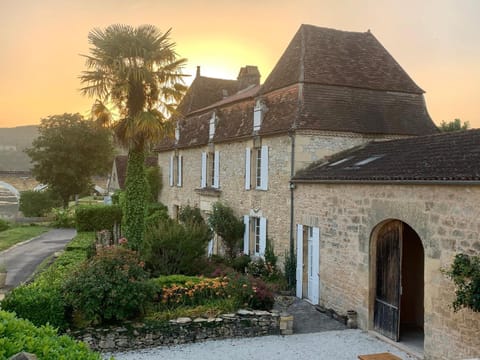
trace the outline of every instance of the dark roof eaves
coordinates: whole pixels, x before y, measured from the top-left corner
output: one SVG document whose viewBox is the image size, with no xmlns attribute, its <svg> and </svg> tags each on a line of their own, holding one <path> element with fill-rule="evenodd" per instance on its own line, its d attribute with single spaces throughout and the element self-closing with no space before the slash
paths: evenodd
<svg viewBox="0 0 480 360">
<path fill-rule="evenodd" d="M 295 178 L 295 177 L 290 180 L 293 183 L 302 183 L 306 184 L 310 183 L 339 184 L 363 184 L 386 185 L 390 184 L 401 185 L 440 185 L 461 186 L 463 185 L 480 186 L 480 179 L 476 180 L 442 180 L 438 179 L 434 180 L 422 179 L 417 180 L 397 179 L 392 180 L 384 179 L 309 179 Z"/>
<path fill-rule="evenodd" d="M 341 87 L 355 89 L 359 89 L 375 91 L 382 92 L 390 92 L 407 94 L 424 95 L 425 91 L 420 88 L 420 92 L 407 91 L 403 90 L 393 89 L 385 89 L 363 86 L 356 86 L 352 85 L 336 84 L 324 82 L 302 81 L 295 81 L 297 82 L 292 82 L 282 86 L 270 89 L 264 92 L 261 88 L 258 94 L 265 95 L 269 93 L 295 85 L 304 84 L 321 85 L 326 86 Z"/>
</svg>

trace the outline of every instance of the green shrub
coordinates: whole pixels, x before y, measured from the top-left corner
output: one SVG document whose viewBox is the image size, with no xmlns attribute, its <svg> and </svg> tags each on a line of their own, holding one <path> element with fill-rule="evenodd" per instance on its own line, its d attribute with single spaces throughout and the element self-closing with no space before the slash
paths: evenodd
<svg viewBox="0 0 480 360">
<path fill-rule="evenodd" d="M 2 310 L 12 311 L 16 313 L 18 317 L 31 321 L 34 325 L 39 326 L 49 324 L 56 328 L 63 330 L 68 327 L 65 305 L 62 296 L 60 287 L 53 285 L 48 286 L 40 282 L 35 282 L 15 288 L 5 298 L 1 303 Z"/>
<path fill-rule="evenodd" d="M 112 201 L 112 204 L 116 205 L 120 205 L 120 198 L 123 197 L 124 197 L 124 191 L 120 190 L 116 190 L 111 197 Z"/>
<path fill-rule="evenodd" d="M 453 303 L 454 312 L 463 308 L 469 308 L 475 312 L 480 312 L 480 256 L 471 256 L 464 254 L 457 254 L 449 270 L 446 271 L 446 275 L 452 279 L 456 287 L 456 297 Z"/>
<path fill-rule="evenodd" d="M 158 199 L 160 192 L 162 188 L 162 176 L 160 168 L 157 166 L 150 166 L 145 169 L 145 174 L 148 186 L 148 191 L 149 197 L 148 195 L 147 201 L 155 203 Z"/>
<path fill-rule="evenodd" d="M 0 218 L 0 232 L 9 229 L 10 225 L 8 221 L 5 220 Z"/>
<path fill-rule="evenodd" d="M 87 360 L 98 360 L 102 359 L 100 355 L 91 351 L 84 343 L 76 341 L 65 335 L 59 337 L 56 331 L 53 327 L 49 326 L 36 327 L 29 321 L 16 318 L 14 314 L 4 311 L 0 311 L 0 359 L 7 359 L 20 352 L 24 351 L 35 354 L 39 360 L 62 360 L 66 359 Z"/>
<path fill-rule="evenodd" d="M 170 287 L 174 285 L 184 285 L 187 283 L 196 283 L 200 282 L 201 278 L 197 276 L 191 276 L 176 274 L 178 275 L 158 276 L 160 277 L 150 279 L 149 282 L 153 284 L 156 289 L 161 289 L 165 287 Z"/>
<path fill-rule="evenodd" d="M 234 270 L 241 273 L 245 273 L 246 270 L 248 266 L 251 262 L 251 259 L 249 255 L 244 254 L 237 257 L 232 260 L 231 264 Z"/>
<path fill-rule="evenodd" d="M 203 267 L 207 244 L 211 237 L 211 232 L 207 225 L 189 224 L 181 224 L 171 221 L 159 223 L 156 227 L 148 228 L 145 235 L 144 247 L 141 249 L 142 257 L 146 261 L 147 268 L 155 276 L 161 275 L 182 274 L 190 275 L 198 273 Z"/>
<path fill-rule="evenodd" d="M 287 286 L 290 290 L 294 290 L 296 286 L 296 255 L 294 251 L 292 249 L 289 253 L 286 249 L 285 251 L 284 258 L 284 275 L 286 279 L 287 285 Z"/>
<path fill-rule="evenodd" d="M 65 301 L 86 320 L 96 323 L 109 323 L 133 318 L 141 314 L 147 299 L 151 298 L 151 288 L 147 281 L 148 276 L 141 263 L 136 252 L 120 247 L 115 246 L 101 249 L 98 254 L 81 265 L 79 269 L 70 275 L 63 288 Z"/>
<path fill-rule="evenodd" d="M 52 226 L 56 228 L 71 228 L 75 227 L 76 222 L 75 221 L 75 214 L 73 209 L 72 208 L 66 209 L 60 208 L 56 208 L 52 210 L 54 218 L 54 219 L 50 226 Z"/>
<path fill-rule="evenodd" d="M 36 191 L 30 190 L 28 191 L 22 191 L 20 195 L 19 210 L 27 217 L 39 217 L 43 216 L 49 212 L 52 208 L 56 207 L 60 207 L 62 203 L 61 199 L 54 193 L 50 190 L 42 191 Z"/>
<path fill-rule="evenodd" d="M 121 224 L 122 216 L 122 208 L 118 205 L 90 205 L 88 206 L 81 206 L 76 209 L 76 215 L 77 231 L 93 231 L 104 230 L 104 229 L 112 231 L 114 227 L 114 224 Z"/>
<path fill-rule="evenodd" d="M 145 223 L 146 228 L 153 227 L 157 226 L 160 222 L 168 221 L 170 219 L 168 213 L 168 208 L 161 203 L 151 203 L 147 204 Z"/>
<path fill-rule="evenodd" d="M 244 229 L 243 221 L 234 215 L 233 210 L 229 207 L 217 201 L 213 206 L 212 214 L 208 217 L 208 222 L 213 231 L 221 237 L 225 246 L 227 255 L 231 260 L 238 254 L 240 241 L 243 237 Z"/>
<path fill-rule="evenodd" d="M 198 207 L 191 207 L 187 205 L 180 210 L 179 215 L 179 219 L 182 223 L 189 224 L 205 224 L 205 222 Z"/>
</svg>

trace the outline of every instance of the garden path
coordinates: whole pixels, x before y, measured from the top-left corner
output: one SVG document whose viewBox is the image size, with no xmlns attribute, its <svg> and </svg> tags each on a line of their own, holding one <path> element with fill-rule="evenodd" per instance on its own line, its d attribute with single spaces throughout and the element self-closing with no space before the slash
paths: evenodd
<svg viewBox="0 0 480 360">
<path fill-rule="evenodd" d="M 15 287 L 29 279 L 39 264 L 46 258 L 57 251 L 62 250 L 67 243 L 72 240 L 76 233 L 76 229 L 54 229 L 39 236 L 16 245 L 0 253 L 0 262 L 5 263 L 8 271 L 6 283 L 6 287 L 0 290 L 0 292 L 5 292 Z"/>
</svg>

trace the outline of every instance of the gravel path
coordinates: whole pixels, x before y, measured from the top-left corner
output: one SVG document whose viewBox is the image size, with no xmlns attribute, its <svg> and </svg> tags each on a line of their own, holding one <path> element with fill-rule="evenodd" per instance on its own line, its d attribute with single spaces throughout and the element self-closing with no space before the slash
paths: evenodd
<svg viewBox="0 0 480 360">
<path fill-rule="evenodd" d="M 200 359 L 217 360 L 246 360 L 273 360 L 282 359 L 294 360 L 298 359 L 333 360 L 358 360 L 358 355 L 385 352 L 391 352 L 403 359 L 413 359 L 409 355 L 386 343 L 381 341 L 361 330 L 343 330 L 285 336 L 272 336 L 211 341 L 190 344 L 133 351 L 124 353 L 108 354 L 106 360 L 112 354 L 117 360 L 151 360 L 155 359 L 170 360 L 196 360 Z"/>
</svg>

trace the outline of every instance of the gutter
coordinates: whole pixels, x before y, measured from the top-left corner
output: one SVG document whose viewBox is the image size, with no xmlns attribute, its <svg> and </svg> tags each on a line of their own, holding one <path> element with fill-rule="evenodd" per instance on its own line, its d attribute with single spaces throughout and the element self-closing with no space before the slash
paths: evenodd
<svg viewBox="0 0 480 360">
<path fill-rule="evenodd" d="M 291 182 L 301 184 L 303 183 L 308 184 L 313 184 L 317 183 L 322 184 L 363 184 L 386 185 L 436 185 L 459 186 L 464 185 L 476 186 L 480 186 L 480 180 L 471 181 L 465 180 L 351 180 L 329 179 L 292 179 Z"/>
</svg>

